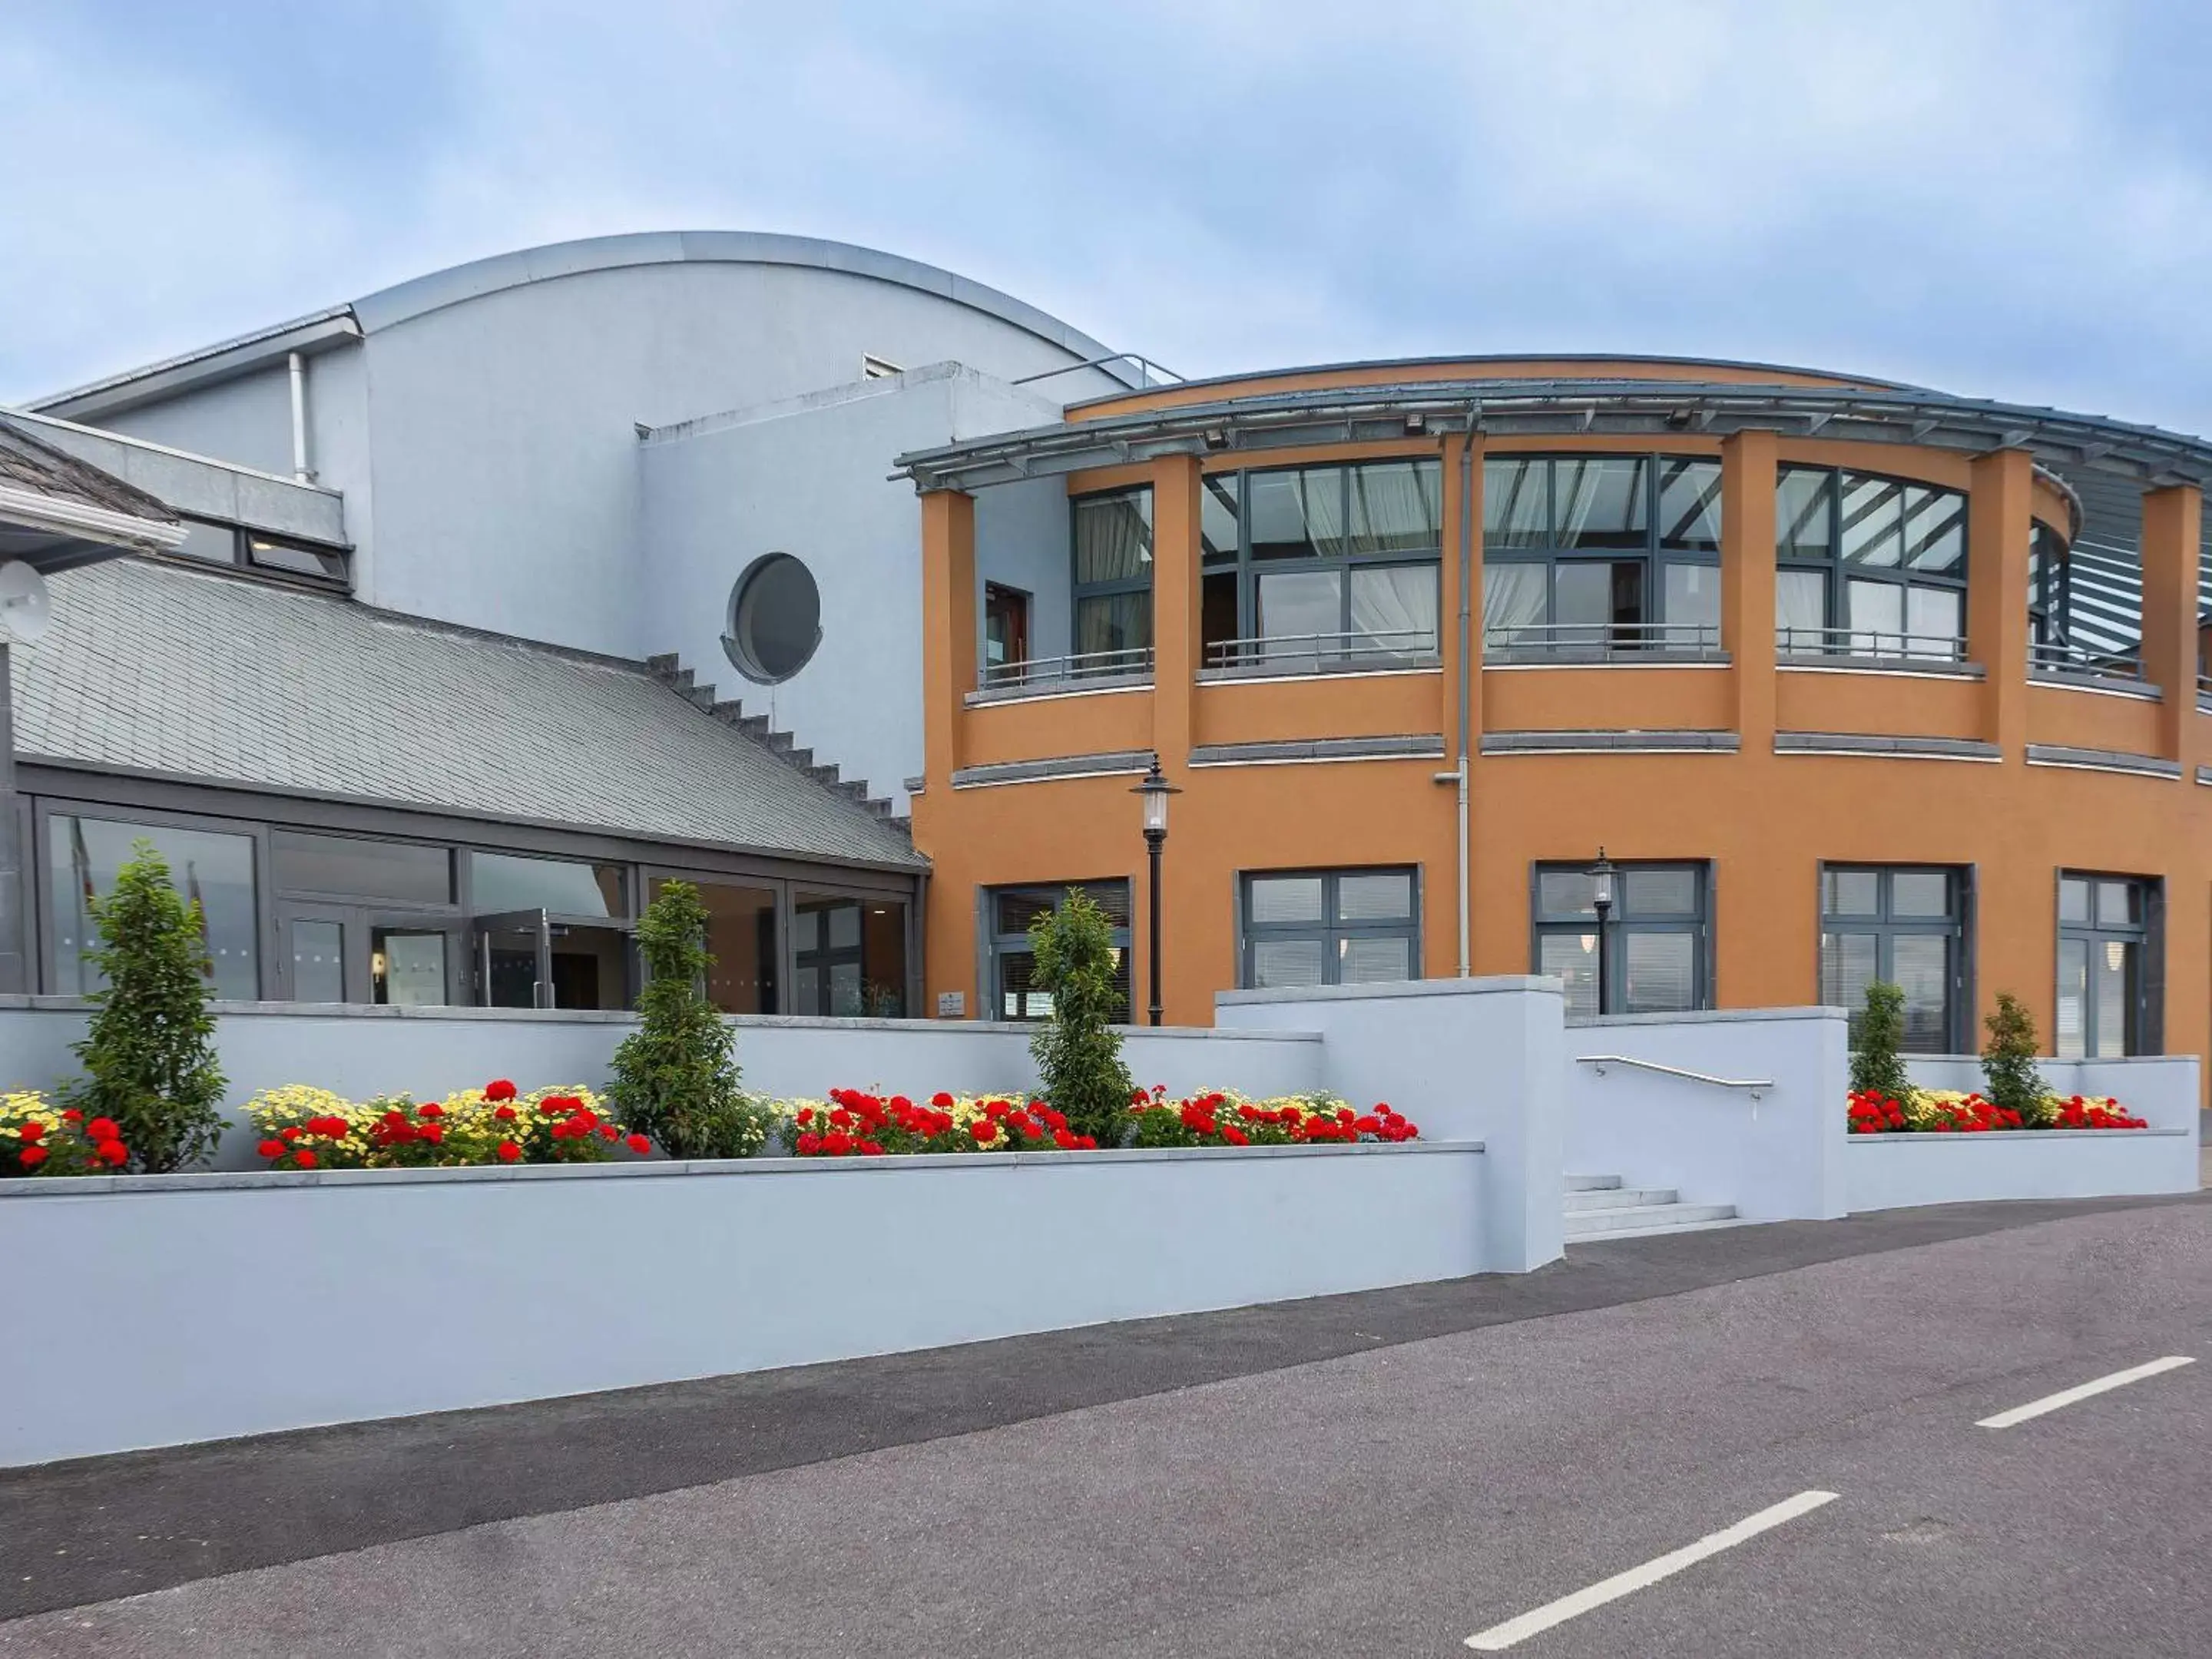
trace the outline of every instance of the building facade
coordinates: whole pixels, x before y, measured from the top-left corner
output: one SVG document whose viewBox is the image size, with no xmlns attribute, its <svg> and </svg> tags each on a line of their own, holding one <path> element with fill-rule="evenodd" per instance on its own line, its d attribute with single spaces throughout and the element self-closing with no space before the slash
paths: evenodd
<svg viewBox="0 0 2212 1659">
<path fill-rule="evenodd" d="M 938 1011 L 1014 1018 L 1035 1012 L 1023 930 L 1037 907 L 1079 882 L 1117 916 L 1133 1010 L 1149 1002 L 1145 849 L 1133 787 L 1155 759 L 1174 787 L 1161 905 L 1166 1018 L 1203 1024 L 1219 989 L 1531 971 L 1560 975 L 1580 1012 L 1856 1002 L 1875 977 L 1905 987 L 1911 1048 L 1971 1049 L 1998 991 L 2019 994 L 2058 1054 L 2205 1053 L 2212 1030 L 2212 717 L 2198 705 L 2203 443 L 2144 428 L 1815 372 L 1679 361 L 1539 359 L 1356 365 L 1131 392 L 1078 404 L 1056 422 L 902 457 L 922 498 L 927 778 L 913 807 L 917 846 L 931 858 L 928 980 Z M 1029 553 L 1033 593 L 1007 596 L 998 489 L 1066 493 L 1066 537 Z M 1007 663 L 1007 615 L 1067 617 Z M 1620 872 L 1601 934 L 1590 873 L 1601 855 Z"/>
</svg>

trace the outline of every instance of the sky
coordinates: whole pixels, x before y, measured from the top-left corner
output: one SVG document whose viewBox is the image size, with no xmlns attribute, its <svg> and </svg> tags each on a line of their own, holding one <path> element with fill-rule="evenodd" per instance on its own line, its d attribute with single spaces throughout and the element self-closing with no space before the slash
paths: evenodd
<svg viewBox="0 0 2212 1659">
<path fill-rule="evenodd" d="M 2212 5 L 2075 0 L 1532 0 L 1532 3 L 1159 0 L 739 4 L 681 0 L 4 0 L 0 20 L 0 403 L 21 400 L 330 305 L 470 258 L 569 237 L 650 229 L 733 228 L 792 232 L 877 246 L 958 270 L 1188 375 L 1371 357 L 1530 349 L 1668 353 L 1807 364 L 2212 434 L 2212 102 L 2201 96 Z"/>
</svg>

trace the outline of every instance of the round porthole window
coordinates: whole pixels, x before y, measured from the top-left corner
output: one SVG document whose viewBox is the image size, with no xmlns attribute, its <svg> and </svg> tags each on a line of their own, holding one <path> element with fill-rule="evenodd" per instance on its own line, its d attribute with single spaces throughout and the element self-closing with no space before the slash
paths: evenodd
<svg viewBox="0 0 2212 1659">
<path fill-rule="evenodd" d="M 753 561 L 732 588 L 724 648 L 733 666 L 752 682 L 773 684 L 792 678 L 811 659 L 821 641 L 819 590 L 810 571 L 800 560 L 785 552 L 772 552 Z"/>
</svg>

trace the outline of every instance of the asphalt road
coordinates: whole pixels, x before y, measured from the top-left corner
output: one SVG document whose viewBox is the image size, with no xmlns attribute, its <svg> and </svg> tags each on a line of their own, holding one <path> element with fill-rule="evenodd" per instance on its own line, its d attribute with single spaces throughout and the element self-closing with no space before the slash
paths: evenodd
<svg viewBox="0 0 2212 1659">
<path fill-rule="evenodd" d="M 1812 1490 L 1832 1502 L 1508 1649 L 1531 1656 L 2205 1655 L 2212 1636 L 2212 1205 L 2201 1199 L 2120 1206 L 1988 1206 L 1582 1247 L 1546 1273 L 533 1407 L 69 1465 L 0 1477 L 0 1565 L 17 1619 L 0 1626 L 0 1655 L 1463 1655 L 1463 1640 Z M 1976 1419 L 2166 1354 L 2199 1361 L 2000 1431 Z"/>
</svg>

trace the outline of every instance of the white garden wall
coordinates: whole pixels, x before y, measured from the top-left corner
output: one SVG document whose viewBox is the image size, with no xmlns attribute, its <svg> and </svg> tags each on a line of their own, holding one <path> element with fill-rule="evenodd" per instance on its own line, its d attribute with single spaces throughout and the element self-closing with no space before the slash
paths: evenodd
<svg viewBox="0 0 2212 1659">
<path fill-rule="evenodd" d="M 44 1264 L 58 1288 L 0 1349 L 0 1465 L 631 1386 L 1465 1275 L 1499 1265 L 1485 1252 L 1479 1146 L 1425 1142 L 1400 1146 L 559 1166 L 504 1170 L 178 1176 L 0 1182 L 0 1260 Z"/>
<path fill-rule="evenodd" d="M 1800 1008 L 1615 1017 L 1577 1024 L 1567 1030 L 1565 1166 L 1571 1173 L 1620 1174 L 1632 1184 L 1674 1188 L 1690 1203 L 1731 1203 L 1746 1219 L 1832 1218 L 1846 1213 L 1844 1166 L 1847 1021 L 1841 1009 Z M 1714 1079 L 1762 1085 L 1756 1090 L 1723 1086 Z M 1648 1068 L 1652 1065 L 1699 1074 L 1686 1078 Z"/>
</svg>

